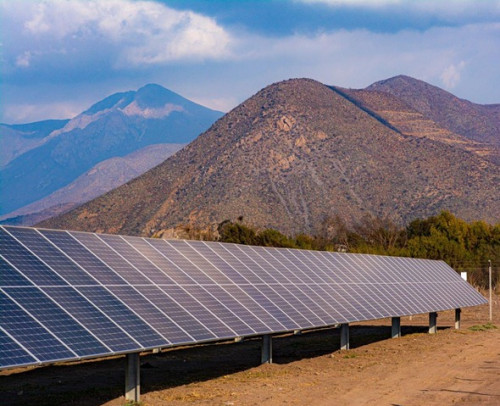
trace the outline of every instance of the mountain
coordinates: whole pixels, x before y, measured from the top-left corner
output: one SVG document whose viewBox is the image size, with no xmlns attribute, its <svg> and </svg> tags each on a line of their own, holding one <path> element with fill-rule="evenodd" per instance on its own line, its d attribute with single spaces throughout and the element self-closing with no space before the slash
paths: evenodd
<svg viewBox="0 0 500 406">
<path fill-rule="evenodd" d="M 0 196 L 0 215 L 4 215 L 43 198 L 64 187 L 102 161 L 115 157 L 122 157 L 147 146 L 157 144 L 184 144 L 192 140 L 220 117 L 222 113 L 208 109 L 192 102 L 158 85 L 149 84 L 136 91 L 117 93 L 104 99 L 69 121 L 65 122 L 54 122 L 52 127 L 47 124 L 45 133 L 38 131 L 32 138 L 32 143 L 9 147 L 10 151 L 5 158 L 7 163 L 0 171 L 0 178 L 2 182 L 2 192 Z M 27 132 L 26 126 L 19 128 L 4 125 L 0 130 L 4 139 L 4 130 L 12 132 L 13 130 Z M 9 133 L 8 137 L 13 140 L 13 135 Z M 26 135 L 23 140 L 30 139 Z"/>
<path fill-rule="evenodd" d="M 500 104 L 480 105 L 456 97 L 450 93 L 422 81 L 407 76 L 401 75 L 389 79 L 377 82 L 369 86 L 366 90 L 388 93 L 393 95 L 415 110 L 421 113 L 441 126 L 455 133 L 466 137 L 472 140 L 500 147 Z"/>
<path fill-rule="evenodd" d="M 115 157 L 102 161 L 66 186 L 57 190 L 46 197 L 8 214 L 0 218 L 0 224 L 21 225 L 32 225 L 54 216 L 64 213 L 114 188 L 119 186 L 136 177 L 162 162 L 174 153 L 181 149 L 186 144 L 154 144 L 141 149 L 123 157 Z"/>
<path fill-rule="evenodd" d="M 0 169 L 4 167 L 15 158 L 32 149 L 37 147 L 43 143 L 45 138 L 52 132 L 60 129 L 66 125 L 69 120 L 48 120 L 34 123 L 16 125 L 0 124 L 0 132 L 1 136 L 0 143 Z"/>
<path fill-rule="evenodd" d="M 313 233 L 322 228 L 326 218 L 337 214 L 351 222 L 358 220 L 364 215 L 389 216 L 402 223 L 418 217 L 426 217 L 446 209 L 465 219 L 483 219 L 489 222 L 498 221 L 500 215 L 499 166 L 475 153 L 443 140 L 408 134 L 392 125 L 378 114 L 337 89 L 309 79 L 293 79 L 268 86 L 227 114 L 185 148 L 148 172 L 118 188 L 61 216 L 43 222 L 40 226 L 114 233 L 150 235 L 159 230 L 171 228 L 181 224 L 200 227 L 243 216 L 245 222 L 258 227 L 272 227 L 289 234 L 302 232 Z"/>
<path fill-rule="evenodd" d="M 346 89 L 337 87 L 333 88 L 356 105 L 395 130 L 402 133 L 416 137 L 427 138 L 475 153 L 500 165 L 500 146 L 498 142 L 499 137 L 486 137 L 481 133 L 470 131 L 462 133 L 455 133 L 453 125 L 438 124 L 428 113 L 424 108 L 420 111 L 392 93 L 384 91 L 377 86 L 373 85 L 365 89 Z M 409 99 L 413 104 L 420 105 L 414 101 L 425 97 L 430 87 L 437 92 L 442 92 L 441 97 L 443 104 L 446 94 L 452 101 L 461 100 L 440 89 L 432 87 L 424 82 L 408 78 L 422 84 L 420 89 L 414 86 L 414 97 Z M 478 111 L 484 107 L 486 111 L 494 111 L 487 106 L 475 105 L 467 101 L 463 101 L 468 108 L 457 114 L 463 122 L 471 119 L 467 112 L 471 107 Z M 493 127 L 495 121 L 493 117 L 486 115 L 484 121 L 490 120 Z M 500 115 L 496 120 L 500 122 Z"/>
</svg>

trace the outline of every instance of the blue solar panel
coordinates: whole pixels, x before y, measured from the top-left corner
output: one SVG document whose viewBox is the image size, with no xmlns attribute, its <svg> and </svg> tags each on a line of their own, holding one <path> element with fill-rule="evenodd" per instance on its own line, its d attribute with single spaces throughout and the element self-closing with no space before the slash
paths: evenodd
<svg viewBox="0 0 500 406">
<path fill-rule="evenodd" d="M 203 323 L 204 326 L 217 337 L 222 338 L 228 338 L 238 336 L 222 319 L 203 304 L 199 297 L 194 296 L 183 287 L 179 286 L 161 286 L 161 288 L 170 298 L 176 302 L 197 320 Z"/>
<path fill-rule="evenodd" d="M 131 245 L 124 239 L 120 236 L 102 235 L 99 237 L 104 241 L 114 250 L 144 275 L 151 283 L 156 285 L 175 284 L 173 280 L 169 277 L 159 268 L 153 264 L 152 259 L 148 259 L 147 252 L 144 257 L 139 250 Z M 143 243 L 143 246 L 148 246 L 149 250 L 153 252 L 159 256 L 161 254 L 158 253 L 144 241 L 136 239 L 137 243 L 139 241 Z"/>
<path fill-rule="evenodd" d="M 68 312 L 101 341 L 113 352 L 124 352 L 138 349 L 143 346 L 127 335 L 125 331 L 110 318 L 103 313 L 72 287 L 47 287 L 41 289 Z"/>
<path fill-rule="evenodd" d="M 127 284 L 124 279 L 114 272 L 101 261 L 79 242 L 66 232 L 44 230 L 40 230 L 40 232 L 59 248 L 88 274 L 100 283 L 105 284 Z"/>
<path fill-rule="evenodd" d="M 21 228 L 9 228 L 9 232 L 23 244 L 30 248 L 31 252 L 39 258 L 67 282 L 72 285 L 95 285 L 98 283 L 88 275 L 77 265 L 72 261 L 62 252 L 35 229 Z"/>
<path fill-rule="evenodd" d="M 59 360 L 78 358 L 77 354 L 64 345 L 52 334 L 4 293 L 0 290 L 0 324 L 3 330 L 11 336 L 32 354 L 41 362 L 49 362 Z"/>
<path fill-rule="evenodd" d="M 139 351 L 146 349 L 327 326 L 333 324 L 423 313 L 483 304 L 485 300 L 454 271 L 443 262 L 405 258 L 282 249 L 196 241 L 177 241 L 0 226 L 0 368 Z"/>
<path fill-rule="evenodd" d="M 0 368 L 7 368 L 13 366 L 17 367 L 25 365 L 31 365 L 37 363 L 37 360 L 32 356 L 10 337 L 4 332 L 0 329 Z"/>
<path fill-rule="evenodd" d="M 162 336 L 166 338 L 170 344 L 178 344 L 191 342 L 195 340 L 182 328 L 178 324 L 174 323 L 168 315 L 168 309 L 163 310 L 154 304 L 133 287 L 127 286 L 110 286 L 109 289 L 112 293 L 137 314 L 141 319 L 145 321 L 157 331 Z"/>
<path fill-rule="evenodd" d="M 18 303 L 22 303 L 22 308 L 49 330 L 56 334 L 57 338 L 64 343 L 80 357 L 102 355 L 107 354 L 111 351 L 101 343 L 83 327 L 78 323 L 36 287 L 28 287 L 24 288 L 5 288 L 4 291 L 8 296 Z M 57 333 L 54 331 L 53 326 L 57 326 Z"/>
<path fill-rule="evenodd" d="M 151 284 L 151 282 L 132 265 L 97 236 L 89 233 L 69 232 L 75 238 L 114 272 L 122 278 L 129 284 L 135 285 L 138 284 Z"/>
<path fill-rule="evenodd" d="M 41 261 L 5 231 L 0 227 L 0 255 L 32 282 L 37 285 L 65 285 L 65 282 Z"/>
<path fill-rule="evenodd" d="M 98 287 L 78 287 L 77 290 L 90 301 L 95 305 L 111 319 L 117 323 L 120 327 L 128 333 L 144 348 L 152 348 L 170 345 L 170 342 L 165 339 L 135 313 L 126 306 L 113 295 L 104 288 Z"/>
<path fill-rule="evenodd" d="M 137 290 L 147 297 L 159 307 L 159 308 L 168 310 L 168 314 L 172 319 L 177 321 L 192 338 L 196 341 L 203 341 L 217 338 L 217 335 L 213 333 L 200 321 L 193 316 L 183 307 L 176 301 L 172 299 L 163 291 L 159 288 L 154 286 L 138 286 Z"/>
<path fill-rule="evenodd" d="M 28 279 L 23 276 L 15 269 L 10 265 L 0 256 L 0 286 L 22 286 L 33 285 Z"/>
</svg>

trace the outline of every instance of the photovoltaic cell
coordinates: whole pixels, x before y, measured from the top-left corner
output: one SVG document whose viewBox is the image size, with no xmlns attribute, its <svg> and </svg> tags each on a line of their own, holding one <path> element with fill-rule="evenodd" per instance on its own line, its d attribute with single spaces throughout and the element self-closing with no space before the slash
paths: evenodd
<svg viewBox="0 0 500 406">
<path fill-rule="evenodd" d="M 161 289 L 170 297 L 204 325 L 207 329 L 220 338 L 228 338 L 238 336 L 234 331 L 230 329 L 228 325 L 224 323 L 220 317 L 212 312 L 209 308 L 205 306 L 199 297 L 194 296 L 184 288 L 179 286 L 161 286 Z"/>
<path fill-rule="evenodd" d="M 485 304 L 485 300 L 451 268 L 441 261 L 249 246 L 197 241 L 170 241 L 111 235 L 0 226 L 0 367 L 4 368 L 120 353 L 137 352 L 145 349 L 327 326 L 332 324 L 408 315 Z"/>
<path fill-rule="evenodd" d="M 33 354 L 36 358 L 42 362 L 49 362 L 59 360 L 72 359 L 77 358 L 76 354 L 71 351 L 60 342 L 17 304 L 5 295 L 4 291 L 0 291 L 0 324 L 4 330 L 25 348 Z"/>
<path fill-rule="evenodd" d="M 171 298 L 163 291 L 159 288 L 155 286 L 138 286 L 137 290 L 147 297 L 152 301 L 157 304 L 159 308 L 167 310 L 170 317 L 183 327 L 185 331 L 197 341 L 203 341 L 217 338 L 217 335 L 211 332 L 205 325 L 192 315 L 183 307 L 177 302 Z"/>
<path fill-rule="evenodd" d="M 154 305 L 140 293 L 132 287 L 126 286 L 109 286 L 110 291 L 137 314 L 141 318 L 147 322 L 150 326 L 154 326 L 156 331 L 168 340 L 169 344 L 177 344 L 186 343 L 194 341 L 190 336 L 167 316 L 168 309 L 165 309 L 165 313 L 161 311 L 159 307 Z"/>
<path fill-rule="evenodd" d="M 169 277 L 160 269 L 156 266 L 145 256 L 142 253 L 120 236 L 102 235 L 99 237 L 104 241 L 119 254 L 137 269 L 153 284 L 157 285 L 174 284 L 174 281 Z M 148 245 L 145 241 L 137 239 L 135 240 L 140 241 L 145 245 Z M 159 256 L 160 254 L 154 251 L 152 247 L 148 248 Z"/>
<path fill-rule="evenodd" d="M 6 232 L 4 229 L 0 228 L 0 255 L 32 282 L 37 285 L 62 285 L 67 284 L 58 276 L 29 251 Z"/>
<path fill-rule="evenodd" d="M 71 232 L 70 234 L 103 262 L 107 267 L 120 276 L 129 284 L 150 284 L 151 282 L 145 277 L 125 259 L 121 256 L 96 235 L 78 232 Z"/>
<path fill-rule="evenodd" d="M 114 352 L 124 352 L 143 347 L 136 342 L 131 337 L 108 317 L 92 304 L 88 300 L 72 287 L 47 287 L 41 289 L 68 312 L 108 347 Z"/>
<path fill-rule="evenodd" d="M 86 248 L 69 234 L 70 233 L 65 232 L 46 230 L 40 230 L 41 233 L 62 250 L 76 263 L 92 277 L 99 282 L 103 284 L 121 284 L 125 285 L 126 281 L 114 272 L 108 267 Z"/>
<path fill-rule="evenodd" d="M 151 328 L 148 324 L 128 308 L 113 295 L 101 287 L 79 287 L 77 290 L 120 326 L 145 348 L 152 348 L 170 345 L 170 342 L 168 342 Z"/>
<path fill-rule="evenodd" d="M 61 251 L 57 248 L 35 229 L 23 228 L 9 228 L 9 232 L 23 244 L 30 248 L 31 251 L 68 283 L 74 285 L 95 285 L 98 283 L 84 272 Z"/>
<path fill-rule="evenodd" d="M 63 342 L 77 354 L 82 357 L 87 356 L 94 356 L 106 354 L 111 351 L 103 345 L 84 328 L 52 301 L 36 287 L 27 287 L 25 288 L 5 288 L 4 290 L 8 296 L 18 303 L 22 303 L 23 308 L 38 321 L 49 330 L 55 333 L 59 339 Z M 57 333 L 52 330 L 52 326 L 57 326 Z"/>
<path fill-rule="evenodd" d="M 0 329 L 0 368 L 6 368 L 12 366 L 17 366 L 30 365 L 38 362 L 37 360 L 26 351 L 18 344 L 5 333 Z"/>
<path fill-rule="evenodd" d="M 32 285 L 30 281 L 23 276 L 15 269 L 10 265 L 0 256 L 0 286 L 4 287 L 7 286 L 21 286 Z"/>
</svg>

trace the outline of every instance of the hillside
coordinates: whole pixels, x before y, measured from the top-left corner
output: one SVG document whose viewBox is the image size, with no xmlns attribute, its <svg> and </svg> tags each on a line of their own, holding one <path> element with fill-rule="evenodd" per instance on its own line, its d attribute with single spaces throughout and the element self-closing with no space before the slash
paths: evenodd
<svg viewBox="0 0 500 406">
<path fill-rule="evenodd" d="M 10 213 L 39 200 L 67 186 L 96 165 L 110 158 L 123 157 L 150 145 L 159 144 L 183 144 L 189 142 L 206 129 L 223 114 L 194 103 L 158 85 L 150 84 L 138 90 L 114 94 L 97 103 L 69 121 L 60 121 L 36 123 L 29 126 L 1 126 L 0 130 L 8 151 L 3 158 L 6 165 L 0 168 L 0 177 L 2 181 L 2 192 L 0 196 L 0 216 L 9 217 Z M 29 127 L 36 127 L 37 131 L 30 133 Z"/>
<path fill-rule="evenodd" d="M 182 148 L 186 144 L 175 144 L 157 144 L 148 146 L 123 157 L 114 157 L 100 162 L 68 185 L 57 190 L 46 197 L 12 212 L 5 216 L 0 217 L 0 224 L 21 225 L 32 225 L 49 218 L 64 213 L 125 183 L 138 176 L 157 165 Z"/>
<path fill-rule="evenodd" d="M 374 90 L 372 86 L 365 89 L 345 89 L 336 87 L 334 89 L 350 99 L 359 107 L 368 111 L 393 128 L 397 131 L 410 136 L 427 138 L 469 151 L 488 159 L 495 163 L 500 165 L 500 144 L 496 144 L 493 137 L 485 137 L 480 133 L 469 132 L 465 135 L 453 132 L 453 127 L 442 123 L 438 124 L 432 117 L 428 115 L 428 111 L 420 112 L 406 102 L 389 92 L 381 90 Z M 423 97 L 427 84 L 420 91 L 415 88 L 415 99 Z M 452 99 L 457 99 L 447 92 L 443 92 L 442 98 L 447 96 Z M 464 116 L 460 119 L 466 122 L 467 110 L 460 112 Z"/>
<path fill-rule="evenodd" d="M 422 81 L 406 76 L 401 75 L 389 79 L 377 82 L 369 86 L 365 90 L 374 90 L 392 94 L 415 110 L 421 113 L 441 126 L 455 133 L 466 137 L 472 140 L 500 147 L 500 104 L 480 105 L 459 98 L 439 88 Z"/>
<path fill-rule="evenodd" d="M 482 219 L 491 222 L 498 221 L 500 210 L 499 167 L 474 153 L 439 140 L 405 134 L 387 123 L 371 111 L 363 109 L 334 89 L 309 79 L 293 79 L 268 86 L 227 114 L 183 150 L 138 178 L 62 216 L 43 222 L 40 226 L 117 233 L 150 235 L 156 231 L 184 224 L 200 227 L 243 216 L 247 223 L 260 227 L 273 227 L 288 234 L 318 231 L 327 217 L 338 214 L 348 221 L 353 221 L 368 213 L 378 216 L 388 215 L 400 222 L 431 215 L 446 209 L 467 220 Z"/>
</svg>

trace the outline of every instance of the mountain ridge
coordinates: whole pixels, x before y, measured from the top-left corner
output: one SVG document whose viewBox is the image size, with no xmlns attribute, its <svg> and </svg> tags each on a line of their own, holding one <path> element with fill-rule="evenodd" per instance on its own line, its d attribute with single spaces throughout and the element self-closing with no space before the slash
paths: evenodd
<svg viewBox="0 0 500 406">
<path fill-rule="evenodd" d="M 291 79 L 265 87 L 220 119 L 208 130 L 178 153 L 156 167 L 128 183 L 60 217 L 43 222 L 42 226 L 67 228 L 103 232 L 148 235 L 183 224 L 200 227 L 243 216 L 246 222 L 257 227 L 272 227 L 288 234 L 318 232 L 328 217 L 339 215 L 351 222 L 367 214 L 378 216 L 392 215 L 399 222 L 405 222 L 417 217 L 427 217 L 447 208 L 464 219 L 481 218 L 492 222 L 500 212 L 498 192 L 490 193 L 499 180 L 499 167 L 475 153 L 439 140 L 406 134 L 375 118 L 376 112 L 367 112 L 334 89 L 310 79 Z"/>
<path fill-rule="evenodd" d="M 0 171 L 2 182 L 2 194 L 0 198 L 0 217 L 46 197 L 57 190 L 67 186 L 78 177 L 102 161 L 115 157 L 121 157 L 152 144 L 185 144 L 209 127 L 222 113 L 204 107 L 190 101 L 177 94 L 158 85 L 149 84 L 136 91 L 117 93 L 102 100 L 67 122 L 62 121 L 51 132 L 29 144 L 20 140 L 18 147 L 12 135 L 12 144 L 11 159 Z M 15 155 L 16 147 L 21 153 Z M 23 136 L 17 134 L 18 141 Z"/>
</svg>

